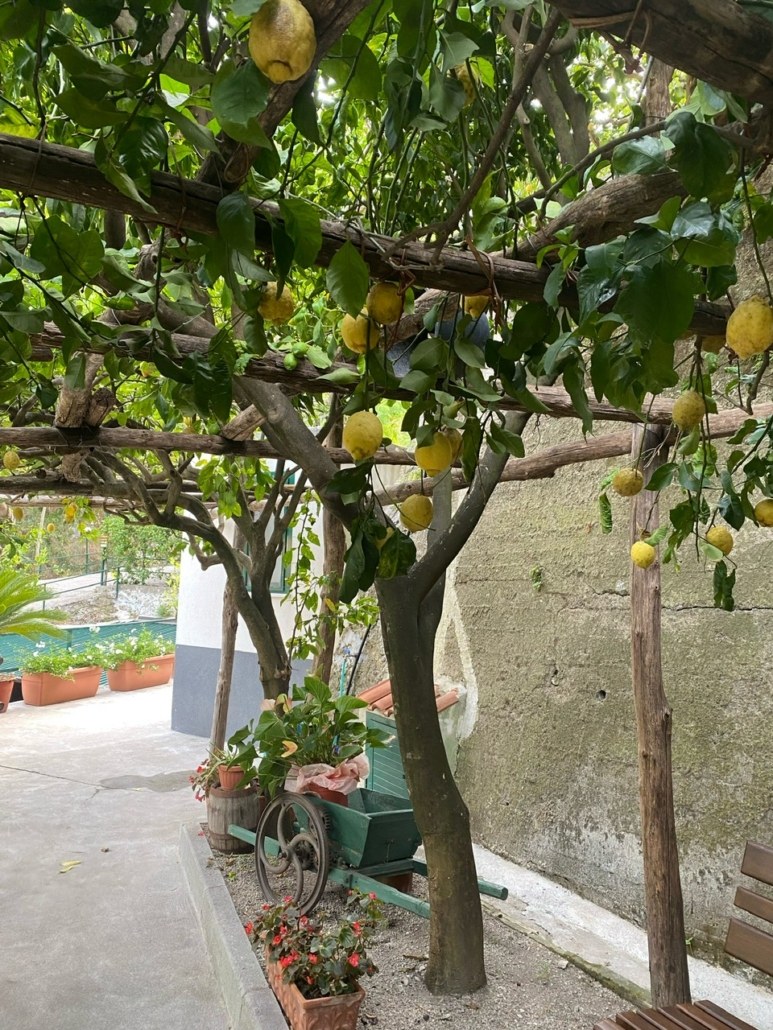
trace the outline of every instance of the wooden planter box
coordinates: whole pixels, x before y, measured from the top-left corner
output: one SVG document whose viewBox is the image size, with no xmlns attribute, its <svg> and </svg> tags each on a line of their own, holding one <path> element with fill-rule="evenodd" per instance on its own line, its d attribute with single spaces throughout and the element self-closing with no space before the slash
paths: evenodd
<svg viewBox="0 0 773 1030">
<path fill-rule="evenodd" d="M 306 999 L 294 984 L 285 984 L 282 979 L 280 964 L 270 962 L 266 951 L 267 978 L 293 1030 L 356 1030 L 359 1012 L 366 993 L 358 983 L 354 993 L 332 997 L 315 999 Z"/>
<path fill-rule="evenodd" d="M 169 682 L 173 673 L 175 654 L 170 654 L 148 659 L 140 663 L 126 661 L 113 670 L 108 670 L 107 674 L 109 689 L 113 691 L 128 691 L 165 684 Z"/>
<path fill-rule="evenodd" d="M 29 705 L 42 706 L 91 697 L 97 693 L 103 669 L 98 666 L 71 670 L 72 678 L 66 678 L 55 676 L 49 673 L 32 673 L 22 675 L 22 694 L 24 702 Z"/>
</svg>

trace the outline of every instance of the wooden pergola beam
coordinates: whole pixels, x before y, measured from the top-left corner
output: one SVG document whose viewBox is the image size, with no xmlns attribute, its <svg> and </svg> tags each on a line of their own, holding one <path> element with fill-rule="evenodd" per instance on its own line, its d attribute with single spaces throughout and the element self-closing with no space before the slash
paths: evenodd
<svg viewBox="0 0 773 1030">
<path fill-rule="evenodd" d="M 218 235 L 216 208 L 224 193 L 218 188 L 196 180 L 185 180 L 167 173 L 154 172 L 151 176 L 152 189 L 149 201 L 155 210 L 153 216 L 107 181 L 88 152 L 0 133 L 0 188 L 119 212 L 181 232 Z M 396 241 L 391 237 L 368 233 L 341 221 L 322 220 L 322 245 L 315 263 L 325 268 L 348 239 L 359 249 L 374 279 L 397 279 L 403 274 L 417 286 L 468 294 L 487 289 L 490 279 L 472 252 L 445 247 L 436 259 L 434 251 L 418 242 L 411 242 L 389 257 Z M 549 268 L 490 254 L 486 260 L 501 296 L 506 299 L 541 302 Z M 724 335 L 727 312 L 718 305 L 697 300 L 690 328 L 704 335 Z M 255 214 L 256 248 L 269 253 L 272 249 L 271 227 L 266 215 L 282 224 L 278 206 L 268 201 L 252 201 Z M 574 309 L 578 303 L 575 289 L 568 285 L 561 294 L 561 304 Z"/>
<path fill-rule="evenodd" d="M 773 105 L 773 23 L 765 17 L 750 12 L 732 0 L 647 0 L 646 5 L 628 0 L 549 0 L 578 28 L 609 34 L 632 43 L 671 66 L 732 93 L 766 105 Z"/>
</svg>

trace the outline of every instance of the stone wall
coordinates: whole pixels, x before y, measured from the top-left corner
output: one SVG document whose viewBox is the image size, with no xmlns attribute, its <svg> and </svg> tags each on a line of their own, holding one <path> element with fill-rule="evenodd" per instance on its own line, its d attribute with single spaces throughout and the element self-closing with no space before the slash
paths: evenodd
<svg viewBox="0 0 773 1030">
<path fill-rule="evenodd" d="M 457 776 L 471 812 L 475 838 L 491 850 L 562 881 L 573 890 L 629 918 L 644 922 L 637 783 L 637 756 L 631 682 L 628 580 L 628 500 L 614 498 L 614 533 L 601 534 L 597 502 L 601 477 L 618 461 L 563 469 L 551 480 L 498 486 L 482 522 L 450 574 L 436 657 L 437 679 L 449 686 L 460 682 L 468 691 L 461 721 Z M 739 563 L 736 612 L 714 610 L 709 568 L 686 547 L 681 571 L 663 568 L 663 659 L 666 690 L 674 711 L 674 756 L 676 804 L 688 933 L 709 946 L 723 939 L 746 839 L 773 841 L 772 679 L 773 617 L 770 582 L 773 571 L 773 534 L 747 524 L 739 534 L 733 556 Z M 527 435 L 527 453 L 577 434 L 577 426 L 545 420 Z M 385 673 L 376 629 L 356 681 L 361 689 Z M 597 433 L 620 428 L 598 425 Z"/>
</svg>

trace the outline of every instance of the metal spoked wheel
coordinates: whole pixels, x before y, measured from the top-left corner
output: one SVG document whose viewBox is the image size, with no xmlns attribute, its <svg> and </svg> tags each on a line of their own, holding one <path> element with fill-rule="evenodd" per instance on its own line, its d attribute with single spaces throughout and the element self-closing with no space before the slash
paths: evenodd
<svg viewBox="0 0 773 1030">
<path fill-rule="evenodd" d="M 280 795 L 267 805 L 257 828 L 255 851 L 256 874 L 262 891 L 267 901 L 277 902 L 290 895 L 302 914 L 310 913 L 319 902 L 325 889 L 330 860 L 330 849 L 326 830 L 321 812 L 315 804 L 300 794 L 287 792 Z"/>
</svg>

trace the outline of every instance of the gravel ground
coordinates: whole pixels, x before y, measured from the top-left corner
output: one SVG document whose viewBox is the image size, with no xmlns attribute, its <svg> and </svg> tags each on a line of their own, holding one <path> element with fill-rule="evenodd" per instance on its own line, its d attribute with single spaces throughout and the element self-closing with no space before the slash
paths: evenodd
<svg viewBox="0 0 773 1030">
<path fill-rule="evenodd" d="M 387 923 L 376 936 L 371 952 L 379 971 L 372 979 L 362 981 L 367 993 L 361 1012 L 360 1026 L 382 1027 L 386 1030 L 406 1030 L 419 1026 L 447 1026 L 465 1030 L 514 1030 L 590 1030 L 598 1020 L 629 1006 L 586 974 L 528 938 L 507 927 L 493 917 L 485 916 L 487 987 L 472 996 L 438 999 L 425 990 L 422 977 L 425 967 L 428 943 L 428 922 L 395 906 L 386 906 Z M 243 924 L 255 918 L 262 902 L 251 855 L 227 857 L 219 854 L 216 858 Z M 346 889 L 330 883 L 319 908 L 334 917 L 343 911 Z M 426 882 L 415 876 L 414 893 L 426 892 Z"/>
</svg>

